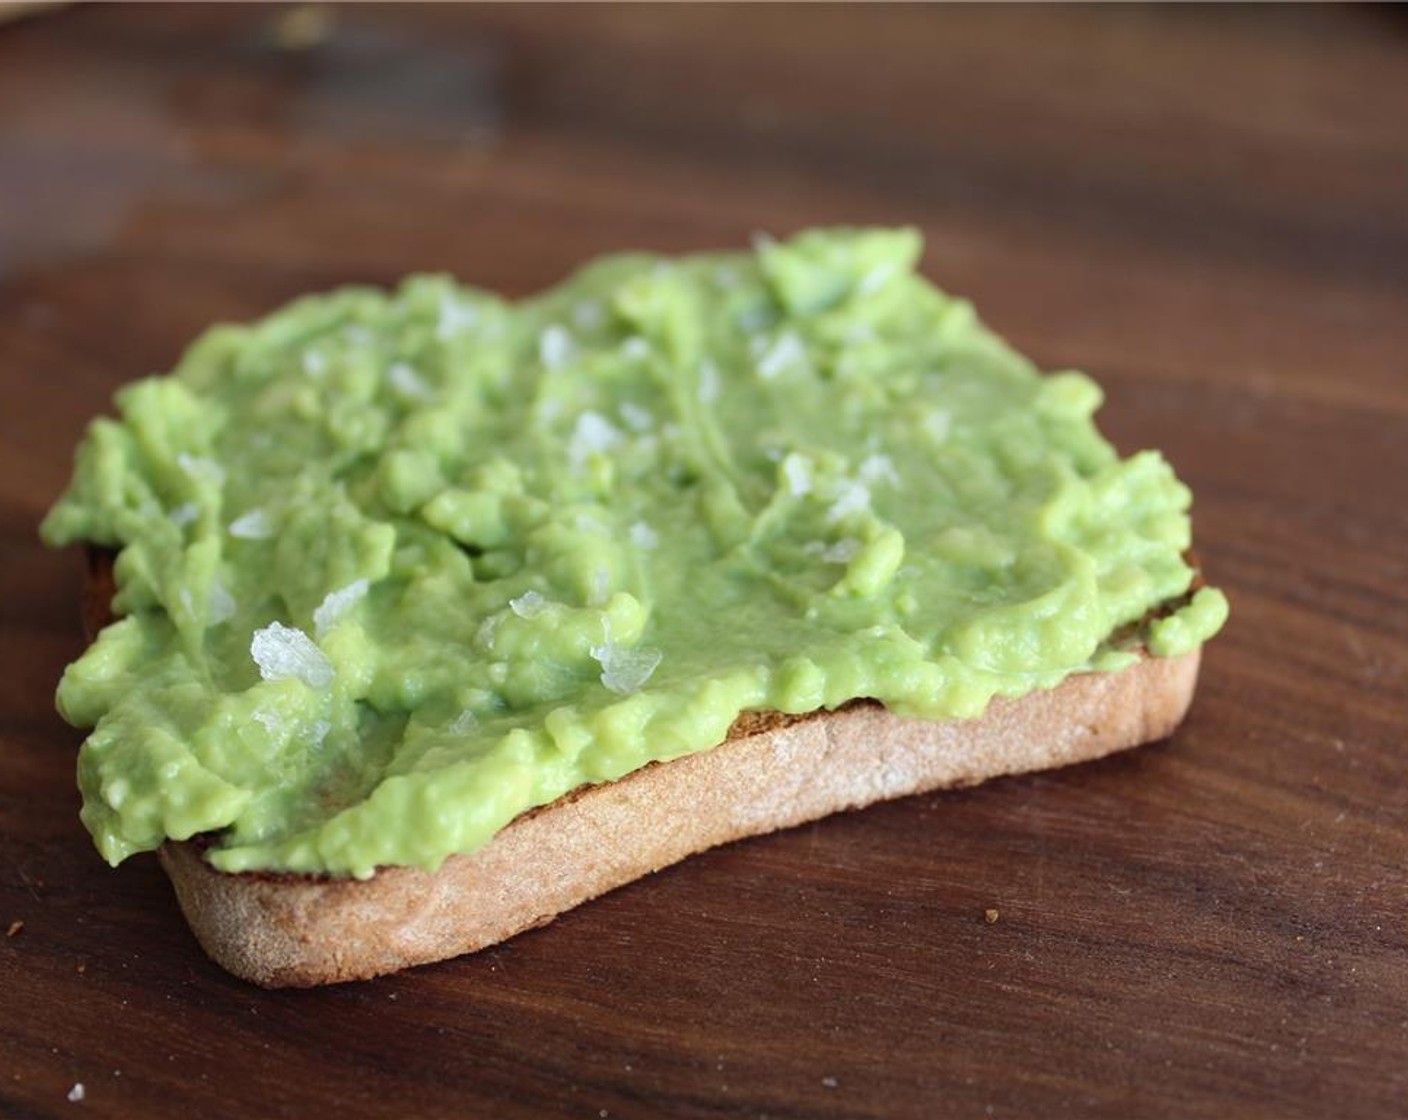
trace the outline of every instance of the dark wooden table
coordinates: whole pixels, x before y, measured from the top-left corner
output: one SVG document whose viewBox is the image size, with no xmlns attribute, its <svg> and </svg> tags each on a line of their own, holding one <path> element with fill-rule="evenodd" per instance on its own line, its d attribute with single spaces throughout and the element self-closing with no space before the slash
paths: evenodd
<svg viewBox="0 0 1408 1120">
<path fill-rule="evenodd" d="M 529 1116 L 1402 1117 L 1408 1112 L 1408 19 L 1371 9 L 345 9 L 316 46 L 317 12 L 91 7 L 0 26 L 0 611 L 0 933 L 0 1095 L 3 1117 Z M 78 558 L 42 552 L 34 525 L 63 482 L 80 428 L 123 380 L 169 367 L 182 345 L 211 320 L 252 318 L 305 290 L 435 268 L 518 294 L 554 280 L 586 255 L 630 245 L 682 251 L 827 222 L 915 222 L 928 233 L 927 270 L 1047 367 L 1085 367 L 1109 388 L 1103 424 L 1124 449 L 1160 445 L 1196 489 L 1198 542 L 1209 574 L 1233 596 L 1235 618 L 1209 651 L 1194 714 L 1172 741 L 1083 768 L 889 805 L 695 858 L 490 952 L 379 981 L 313 992 L 262 993 L 205 961 L 151 858 L 108 870 L 78 823 L 72 761 L 79 737 L 51 712 L 54 680 L 77 649 Z"/>
</svg>

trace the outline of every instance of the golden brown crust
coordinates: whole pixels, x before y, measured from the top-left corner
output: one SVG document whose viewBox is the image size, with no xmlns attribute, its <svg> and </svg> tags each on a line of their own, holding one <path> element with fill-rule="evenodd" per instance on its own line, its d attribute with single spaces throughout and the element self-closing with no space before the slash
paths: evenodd
<svg viewBox="0 0 1408 1120">
<path fill-rule="evenodd" d="M 169 843 L 159 852 L 187 919 L 206 952 L 230 972 L 264 986 L 308 986 L 365 978 L 477 950 L 544 923 L 582 902 L 710 847 L 908 794 L 974 784 L 992 777 L 1072 764 L 1165 737 L 1178 725 L 1192 699 L 1201 651 L 1173 659 L 1144 658 L 1122 673 L 1074 675 L 1053 690 L 995 702 L 977 720 L 936 722 L 900 718 L 875 703 L 858 703 L 834 712 L 738 728 L 743 732 L 713 750 L 641 769 L 613 783 L 587 788 L 521 816 L 476 853 L 451 857 L 435 873 L 388 867 L 366 881 L 284 875 L 222 874 L 205 862 L 197 843 Z"/>
</svg>

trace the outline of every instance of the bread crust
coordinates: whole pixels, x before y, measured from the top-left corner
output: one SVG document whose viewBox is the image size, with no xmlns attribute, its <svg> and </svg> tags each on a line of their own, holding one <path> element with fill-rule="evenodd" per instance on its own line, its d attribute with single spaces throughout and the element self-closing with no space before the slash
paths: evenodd
<svg viewBox="0 0 1408 1120">
<path fill-rule="evenodd" d="M 974 784 L 993 777 L 1073 764 L 1166 737 L 1184 717 L 1196 686 L 1200 649 L 1174 659 L 1144 657 L 1123 672 L 1071 676 L 1057 687 L 1012 700 L 998 699 L 976 720 L 935 722 L 900 717 L 869 700 L 798 718 L 746 713 L 725 742 L 712 750 L 645 767 L 611 783 L 580 789 L 547 806 L 524 813 L 473 854 L 451 856 L 433 873 L 405 867 L 383 868 L 367 881 L 287 874 L 218 872 L 205 861 L 200 842 L 168 842 L 159 853 L 190 926 L 206 952 L 231 973 L 265 987 L 311 986 L 366 978 L 475 951 L 547 922 L 574 906 L 708 848 L 909 794 Z"/>
</svg>

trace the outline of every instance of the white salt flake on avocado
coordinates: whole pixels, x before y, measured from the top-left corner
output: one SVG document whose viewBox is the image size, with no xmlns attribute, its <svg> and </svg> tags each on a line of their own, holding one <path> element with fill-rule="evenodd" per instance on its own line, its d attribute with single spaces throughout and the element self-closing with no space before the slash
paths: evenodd
<svg viewBox="0 0 1408 1120">
<path fill-rule="evenodd" d="M 657 533 L 650 525 L 643 521 L 637 521 L 628 528 L 628 538 L 634 547 L 646 551 L 655 549 L 659 543 L 659 538 Z"/>
<path fill-rule="evenodd" d="M 218 487 L 223 486 L 226 476 L 224 468 L 217 462 L 211 459 L 182 452 L 177 455 L 177 465 L 192 479 L 199 482 L 208 482 Z"/>
<path fill-rule="evenodd" d="M 792 331 L 784 331 L 770 343 L 763 339 L 756 339 L 753 345 L 756 372 L 763 380 L 772 380 L 782 373 L 806 361 L 807 355 L 805 345 L 799 335 Z"/>
<path fill-rule="evenodd" d="M 450 732 L 457 734 L 463 734 L 476 728 L 478 724 L 477 718 L 471 709 L 465 707 L 449 725 Z"/>
<path fill-rule="evenodd" d="M 258 540 L 267 539 L 273 535 L 273 524 L 266 510 L 258 507 L 246 512 L 230 523 L 228 529 L 231 536 L 239 539 Z"/>
<path fill-rule="evenodd" d="M 213 582 L 210 590 L 207 609 L 207 621 L 210 626 L 218 625 L 229 620 L 236 613 L 237 605 L 231 593 L 218 580 Z"/>
<path fill-rule="evenodd" d="M 861 552 L 861 542 L 854 538 L 844 538 L 829 546 L 822 549 L 820 553 L 822 559 L 830 563 L 846 564 Z"/>
<path fill-rule="evenodd" d="M 548 370 L 558 370 L 571 361 L 575 355 L 576 347 L 572 337 L 562 325 L 553 324 L 544 329 L 539 338 L 538 349 L 540 362 Z"/>
<path fill-rule="evenodd" d="M 721 383 L 720 373 L 716 365 L 708 359 L 703 359 L 699 366 L 698 398 L 700 402 L 707 405 L 716 401 L 720 395 Z"/>
<path fill-rule="evenodd" d="M 579 415 L 568 443 L 568 459 L 575 470 L 580 470 L 590 455 L 608 451 L 622 440 L 621 432 L 608 420 L 592 409 Z"/>
<path fill-rule="evenodd" d="M 654 426 L 655 420 L 654 414 L 647 409 L 630 401 L 625 401 L 619 407 L 619 412 L 626 426 L 635 432 L 640 433 L 646 432 Z"/>
<path fill-rule="evenodd" d="M 428 400 L 432 395 L 431 388 L 408 362 L 396 362 L 389 367 L 387 377 L 392 387 L 404 397 L 415 400 Z"/>
<path fill-rule="evenodd" d="M 662 659 L 662 651 L 651 647 L 630 648 L 617 645 L 612 638 L 609 617 L 603 617 L 604 643 L 590 647 L 589 653 L 601 666 L 600 680 L 609 691 L 624 695 L 639 691 L 654 673 Z"/>
<path fill-rule="evenodd" d="M 527 619 L 535 618 L 547 608 L 548 602 L 541 594 L 534 590 L 528 590 L 518 597 L 510 599 L 509 606 L 513 613 L 520 618 Z"/>
<path fill-rule="evenodd" d="M 438 311 L 437 336 L 441 341 L 446 341 L 458 334 L 471 329 L 477 325 L 479 320 L 478 310 L 471 305 L 464 304 L 453 295 L 447 294 L 441 297 Z"/>
<path fill-rule="evenodd" d="M 328 593 L 315 611 L 313 617 L 316 636 L 321 638 L 357 604 L 369 591 L 369 581 L 363 577 L 341 588 Z"/>
<path fill-rule="evenodd" d="M 839 488 L 835 499 L 827 512 L 827 521 L 834 523 L 852 515 L 868 511 L 871 507 L 871 496 L 869 488 L 860 480 L 845 480 Z"/>
<path fill-rule="evenodd" d="M 870 454 L 859 464 L 858 477 L 864 484 L 873 485 L 884 482 L 894 485 L 899 485 L 900 479 L 890 456 L 883 454 Z"/>
<path fill-rule="evenodd" d="M 943 410 L 938 410 L 930 413 L 925 417 L 922 423 L 925 432 L 934 443 L 942 443 L 946 441 L 949 435 L 952 424 L 951 414 Z"/>
<path fill-rule="evenodd" d="M 605 311 L 601 303 L 596 300 L 582 300 L 573 307 L 572 314 L 574 324 L 583 330 L 594 330 L 602 326 L 605 321 Z"/>
<path fill-rule="evenodd" d="M 255 631 L 252 636 L 250 652 L 264 680 L 298 679 L 312 689 L 322 689 L 331 684 L 335 675 L 333 667 L 323 652 L 306 633 L 297 628 L 286 626 L 276 621 L 265 628 Z"/>
<path fill-rule="evenodd" d="M 301 364 L 304 371 L 307 375 L 315 379 L 319 379 L 325 374 L 327 366 L 326 358 L 322 353 L 315 351 L 305 351 L 301 357 Z"/>
<path fill-rule="evenodd" d="M 781 464 L 784 481 L 789 495 L 793 497 L 801 497 L 811 492 L 813 485 L 811 463 L 806 457 L 794 452 L 785 456 Z"/>
</svg>

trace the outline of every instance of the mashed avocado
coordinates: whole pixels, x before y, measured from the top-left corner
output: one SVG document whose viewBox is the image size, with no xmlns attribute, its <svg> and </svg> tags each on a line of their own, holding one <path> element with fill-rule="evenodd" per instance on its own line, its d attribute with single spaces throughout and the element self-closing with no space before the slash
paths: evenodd
<svg viewBox="0 0 1408 1120">
<path fill-rule="evenodd" d="M 117 394 L 119 418 L 95 420 L 78 452 L 73 483 L 42 526 L 47 543 L 92 542 L 118 550 L 116 620 L 63 676 L 57 702 L 68 721 L 92 729 L 78 760 L 84 820 L 109 861 L 206 831 L 220 834 L 208 857 L 221 870 L 278 869 L 369 876 L 379 864 L 429 867 L 482 844 L 519 813 L 575 788 L 719 743 L 744 709 L 807 712 L 870 696 L 903 713 L 939 718 L 978 716 L 990 699 L 1053 686 L 1069 673 L 1126 667 L 1140 638 L 1115 639 L 1153 610 L 1188 598 L 1189 493 L 1156 452 L 1120 459 L 1091 423 L 1102 393 L 1079 372 L 1043 376 L 978 322 L 969 304 L 941 293 L 914 272 L 921 241 L 911 230 L 831 230 L 760 243 L 753 254 L 606 257 L 545 294 L 517 304 L 436 276 L 410 277 L 393 293 L 354 288 L 301 300 L 252 326 L 217 326 L 197 341 L 172 375 L 135 382 Z M 1152 652 L 1171 656 L 1213 635 L 1227 613 L 1221 593 L 1206 588 L 1153 627 Z"/>
</svg>

